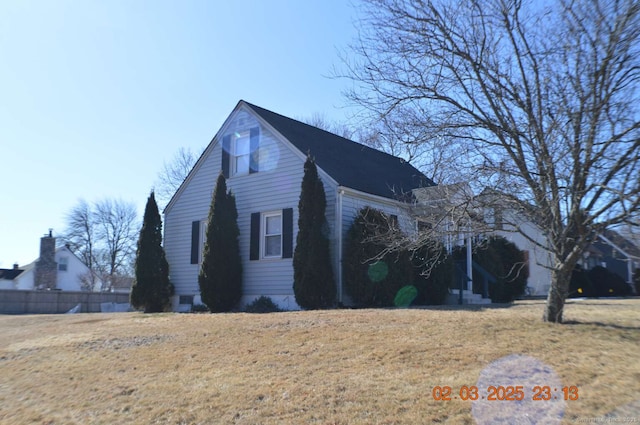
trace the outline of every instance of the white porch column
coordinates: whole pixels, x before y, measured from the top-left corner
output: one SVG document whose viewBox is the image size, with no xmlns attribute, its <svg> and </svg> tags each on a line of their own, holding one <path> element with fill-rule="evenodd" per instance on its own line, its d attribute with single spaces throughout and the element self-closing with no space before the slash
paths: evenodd
<svg viewBox="0 0 640 425">
<path fill-rule="evenodd" d="M 467 290 L 473 291 L 472 270 L 473 270 L 472 265 L 472 244 L 471 231 L 467 232 L 466 249 L 466 256 L 467 270 L 466 272 L 468 277 L 467 282 Z"/>
</svg>

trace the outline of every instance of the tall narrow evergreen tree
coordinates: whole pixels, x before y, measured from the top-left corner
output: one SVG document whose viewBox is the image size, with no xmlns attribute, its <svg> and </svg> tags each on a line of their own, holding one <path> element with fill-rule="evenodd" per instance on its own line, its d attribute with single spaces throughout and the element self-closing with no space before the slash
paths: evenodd
<svg viewBox="0 0 640 425">
<path fill-rule="evenodd" d="M 331 264 L 328 239 L 326 235 L 327 229 L 327 223 L 325 215 L 326 201 L 324 189 L 322 182 L 318 176 L 317 168 L 313 159 L 309 156 L 304 165 L 304 176 L 302 182 L 299 204 L 299 227 L 293 260 L 294 274 L 294 283 L 293 287 L 296 301 L 300 306 L 306 309 L 315 309 L 331 307 L 335 302 L 336 288 Z"/>
<path fill-rule="evenodd" d="M 226 180 L 221 172 L 218 178 L 214 192 L 209 213 L 202 262 L 198 278 L 202 300 L 212 312 L 230 311 L 240 300 L 242 292 L 242 268 L 238 241 L 239 231 L 237 223 L 237 212 L 235 198 L 231 192 L 227 192 Z"/>
<path fill-rule="evenodd" d="M 131 304 L 135 308 L 143 308 L 145 313 L 163 312 L 170 307 L 170 298 L 173 293 L 173 287 L 169 280 L 169 268 L 162 245 L 162 223 L 155 197 L 154 192 L 151 192 L 146 205 L 142 228 L 138 242 L 135 264 L 135 278 L 130 295 Z"/>
</svg>

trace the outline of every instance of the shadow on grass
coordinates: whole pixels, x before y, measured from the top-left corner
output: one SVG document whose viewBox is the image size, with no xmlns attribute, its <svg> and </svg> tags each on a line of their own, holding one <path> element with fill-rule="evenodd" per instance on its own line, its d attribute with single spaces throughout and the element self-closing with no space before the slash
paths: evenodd
<svg viewBox="0 0 640 425">
<path fill-rule="evenodd" d="M 442 311 L 458 311 L 462 310 L 469 311 L 477 311 L 495 309 L 503 309 L 512 307 L 515 305 L 512 303 L 492 303 L 490 304 L 469 304 L 431 305 L 413 305 L 407 308 L 412 309 L 437 310 Z"/>
<path fill-rule="evenodd" d="M 613 302 L 609 302 L 607 301 L 622 300 L 633 300 L 638 297 L 628 297 L 626 298 L 570 298 L 565 301 L 565 304 L 574 304 L 578 305 L 583 303 L 584 301 L 588 301 L 587 305 L 592 306 L 620 306 L 620 304 Z"/>
<path fill-rule="evenodd" d="M 563 322 L 564 325 L 590 325 L 599 327 L 616 329 L 637 331 L 640 330 L 640 327 L 636 326 L 626 326 L 615 324 L 591 321 L 586 321 L 568 320 Z"/>
</svg>

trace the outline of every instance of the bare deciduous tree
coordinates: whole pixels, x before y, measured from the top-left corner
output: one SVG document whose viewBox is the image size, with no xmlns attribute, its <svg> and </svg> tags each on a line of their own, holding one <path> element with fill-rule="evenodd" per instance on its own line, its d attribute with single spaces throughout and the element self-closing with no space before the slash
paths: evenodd
<svg viewBox="0 0 640 425">
<path fill-rule="evenodd" d="M 82 277 L 82 286 L 87 289 L 92 290 L 96 287 L 97 277 L 94 271 L 96 267 L 95 236 L 95 221 L 89 204 L 83 198 L 77 202 L 79 203 L 66 215 L 67 229 L 63 238 L 70 248 L 87 266 L 91 272 Z"/>
<path fill-rule="evenodd" d="M 124 276 L 130 276 L 135 254 L 138 225 L 136 209 L 134 204 L 118 200 L 106 199 L 91 205 L 82 198 L 67 216 L 67 226 L 64 238 L 65 242 L 69 244 L 70 248 L 90 268 L 90 273 L 81 277 L 83 287 L 90 290 L 108 290 Z M 98 281 L 103 285 L 98 289 Z"/>
<path fill-rule="evenodd" d="M 351 126 L 343 122 L 332 121 L 325 116 L 324 114 L 315 112 L 309 117 L 304 117 L 298 118 L 299 121 L 332 133 L 350 140 L 352 140 L 356 132 L 355 132 Z"/>
<path fill-rule="evenodd" d="M 416 111 L 416 129 L 422 125 L 426 134 L 439 134 L 473 153 L 466 165 L 479 184 L 504 190 L 511 202 L 543 228 L 552 258 L 551 270 L 552 280 L 543 320 L 561 323 L 572 270 L 591 240 L 593 233 L 624 222 L 640 210 L 640 116 L 638 91 L 640 79 L 640 4 L 633 0 L 561 0 L 550 3 L 516 0 L 498 0 L 457 2 L 442 0 L 365 0 L 359 40 L 353 47 L 355 54 L 345 60 L 345 75 L 356 83 L 348 98 L 371 113 L 374 118 L 400 116 L 405 111 Z M 427 147 L 435 139 L 426 138 Z"/>
<path fill-rule="evenodd" d="M 175 154 L 170 162 L 164 162 L 162 169 L 158 174 L 157 183 L 155 189 L 155 193 L 161 210 L 168 203 L 181 185 L 199 158 L 200 154 L 194 151 L 189 148 L 181 147 Z"/>
<path fill-rule="evenodd" d="M 94 214 L 97 231 L 96 235 L 102 246 L 100 263 L 103 273 L 103 286 L 113 287 L 121 274 L 129 273 L 131 275 L 133 263 L 135 256 L 138 229 L 137 212 L 134 204 L 118 200 L 105 199 L 95 204 Z"/>
<path fill-rule="evenodd" d="M 462 143 L 457 138 L 453 138 L 431 125 L 425 125 L 425 121 L 432 121 L 428 114 L 418 108 L 399 107 L 393 111 L 377 114 L 371 113 L 370 124 L 361 126 L 359 130 L 355 132 L 356 138 L 359 142 L 404 159 L 420 170 L 433 181 L 442 184 L 451 184 L 471 179 L 470 170 L 464 166 L 463 158 L 472 158 L 472 153 L 468 144 Z"/>
</svg>

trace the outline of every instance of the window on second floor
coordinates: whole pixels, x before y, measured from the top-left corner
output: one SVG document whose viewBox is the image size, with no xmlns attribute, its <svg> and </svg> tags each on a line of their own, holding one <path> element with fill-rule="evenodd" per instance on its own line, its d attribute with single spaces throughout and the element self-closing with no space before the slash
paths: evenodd
<svg viewBox="0 0 640 425">
<path fill-rule="evenodd" d="M 260 167 L 259 158 L 260 130 L 258 126 L 247 130 L 243 130 L 225 135 L 222 140 L 222 162 L 221 166 L 223 174 L 226 178 L 250 174 L 258 172 Z"/>
<path fill-rule="evenodd" d="M 66 257 L 61 257 L 58 262 L 58 270 L 61 271 L 67 271 L 68 269 L 68 258 Z"/>
<path fill-rule="evenodd" d="M 241 133 L 235 133 L 232 138 L 231 145 L 231 175 L 236 175 L 247 174 L 249 173 L 251 149 L 250 148 L 250 135 L 248 131 Z"/>
</svg>

